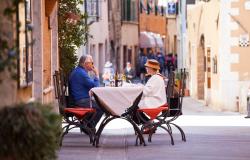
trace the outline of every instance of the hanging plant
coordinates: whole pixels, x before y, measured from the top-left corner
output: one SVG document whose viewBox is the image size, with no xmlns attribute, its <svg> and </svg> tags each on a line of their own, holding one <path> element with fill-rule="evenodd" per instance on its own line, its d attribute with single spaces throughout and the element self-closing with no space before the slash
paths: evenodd
<svg viewBox="0 0 250 160">
<path fill-rule="evenodd" d="M 8 69 L 12 76 L 12 78 L 16 79 L 16 72 L 17 62 L 16 62 L 18 55 L 17 57 L 18 50 L 16 46 L 16 42 L 13 38 L 13 37 L 8 36 L 11 35 L 13 32 L 13 30 L 9 31 L 7 27 L 7 31 L 3 28 L 7 26 L 5 25 L 10 25 L 10 27 L 13 23 L 13 17 L 15 14 L 17 10 L 17 7 L 19 3 L 23 2 L 23 0 L 15 0 L 7 1 L 8 0 L 0 2 L 6 7 L 1 10 L 4 11 L 0 13 L 0 16 L 3 18 L 0 18 L 0 73 Z M 17 24 L 16 22 L 16 28 L 20 27 L 19 26 L 18 22 Z M 2 80 L 3 79 L 0 79 L 0 84 Z M 9 32 L 11 32 L 12 33 L 7 33 Z"/>
<path fill-rule="evenodd" d="M 63 71 L 64 73 L 68 73 L 76 66 L 77 62 L 77 58 L 76 53 L 78 48 L 86 43 L 86 39 L 88 34 L 88 27 L 86 23 L 87 14 L 83 14 L 81 10 L 79 9 L 79 5 L 83 5 L 83 1 L 81 0 L 59 0 L 58 21 L 58 29 L 59 45 L 60 67 Z"/>
</svg>

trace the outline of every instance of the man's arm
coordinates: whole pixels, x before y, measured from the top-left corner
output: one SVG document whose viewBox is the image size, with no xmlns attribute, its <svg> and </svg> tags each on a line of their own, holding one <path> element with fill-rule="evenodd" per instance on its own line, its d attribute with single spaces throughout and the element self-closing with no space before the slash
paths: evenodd
<svg viewBox="0 0 250 160">
<path fill-rule="evenodd" d="M 96 77 L 94 79 L 90 78 L 88 74 L 86 73 L 85 72 L 82 76 L 82 81 L 83 85 L 89 88 L 98 87 L 100 82 L 98 77 L 94 76 Z"/>
</svg>

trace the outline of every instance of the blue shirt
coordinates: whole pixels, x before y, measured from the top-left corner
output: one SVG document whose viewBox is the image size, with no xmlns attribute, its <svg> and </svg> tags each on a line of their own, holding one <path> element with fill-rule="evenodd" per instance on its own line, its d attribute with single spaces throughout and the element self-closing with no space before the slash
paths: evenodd
<svg viewBox="0 0 250 160">
<path fill-rule="evenodd" d="M 76 101 L 77 101 L 84 98 L 89 98 L 89 93 L 90 89 L 94 87 L 98 87 L 99 85 L 99 80 L 96 76 L 94 79 L 90 78 L 90 77 L 87 72 L 83 67 L 78 66 L 72 71 L 69 77 L 69 84 L 70 90 L 69 90 L 73 99 Z"/>
</svg>

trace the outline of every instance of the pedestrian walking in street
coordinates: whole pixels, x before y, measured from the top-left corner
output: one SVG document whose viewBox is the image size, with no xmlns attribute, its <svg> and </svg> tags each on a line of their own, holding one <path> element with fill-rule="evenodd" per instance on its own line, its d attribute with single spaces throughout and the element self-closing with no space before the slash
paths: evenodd
<svg viewBox="0 0 250 160">
<path fill-rule="evenodd" d="M 142 51 L 139 59 L 140 63 L 140 79 L 142 83 L 144 83 L 146 71 L 145 65 L 147 61 L 147 57 L 145 53 L 143 52 Z"/>
<path fill-rule="evenodd" d="M 174 68 L 173 60 L 172 56 L 173 58 L 173 54 L 171 53 L 169 54 L 165 57 L 165 63 L 167 71 L 168 76 L 170 72 L 170 71 L 174 69 L 173 66 Z"/>
<path fill-rule="evenodd" d="M 156 56 L 152 48 L 148 48 L 147 58 L 150 59 L 156 59 Z"/>
<path fill-rule="evenodd" d="M 160 73 L 163 74 L 165 73 L 165 58 L 162 53 L 163 52 L 158 51 L 156 56 L 156 60 L 159 62 L 160 66 Z"/>
</svg>

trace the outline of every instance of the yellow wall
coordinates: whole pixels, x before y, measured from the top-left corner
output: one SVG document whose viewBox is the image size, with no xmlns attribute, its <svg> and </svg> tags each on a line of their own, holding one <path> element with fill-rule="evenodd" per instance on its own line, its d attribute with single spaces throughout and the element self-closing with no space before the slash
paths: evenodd
<svg viewBox="0 0 250 160">
<path fill-rule="evenodd" d="M 204 100 L 205 104 L 209 105 L 209 103 L 213 103 L 217 108 L 220 105 L 216 105 L 218 100 L 219 90 L 219 72 L 213 74 L 213 58 L 217 56 L 217 61 L 220 61 L 218 56 L 219 48 L 219 21 L 217 20 L 219 15 L 220 6 L 219 1 L 213 0 L 208 3 L 199 3 L 194 6 L 189 7 L 187 12 L 188 34 L 188 45 L 187 43 L 189 54 L 188 52 L 189 58 L 188 62 L 190 69 L 190 77 L 191 75 L 190 85 L 191 95 L 196 98 L 200 99 L 200 98 Z M 204 38 L 204 46 L 200 46 L 200 41 L 203 34 Z M 206 71 L 204 71 L 204 59 L 206 56 Z M 210 63 L 208 60 L 208 50 L 210 50 Z M 211 77 L 211 88 L 208 87 L 209 82 L 208 82 Z M 204 47 L 204 50 L 201 48 Z M 216 68 L 219 70 L 219 67 Z"/>
</svg>

